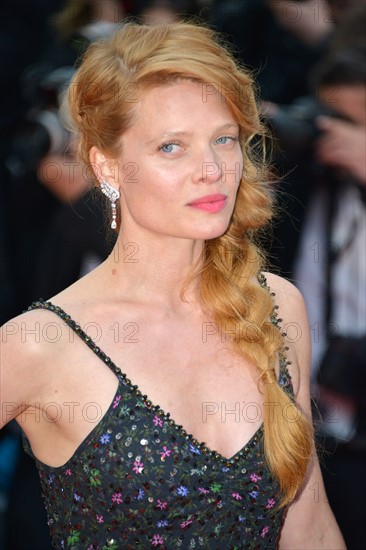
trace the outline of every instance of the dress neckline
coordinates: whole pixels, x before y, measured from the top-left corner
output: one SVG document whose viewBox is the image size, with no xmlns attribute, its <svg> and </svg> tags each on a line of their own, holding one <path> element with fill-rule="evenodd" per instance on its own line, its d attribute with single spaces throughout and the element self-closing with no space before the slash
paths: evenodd
<svg viewBox="0 0 366 550">
<path fill-rule="evenodd" d="M 209 448 L 206 443 L 198 440 L 173 419 L 169 412 L 165 412 L 159 405 L 154 405 L 147 395 L 142 393 L 138 386 L 132 383 L 129 377 L 115 364 L 111 358 L 104 353 L 91 337 L 86 334 L 78 323 L 73 320 L 61 307 L 41 298 L 32 303 L 28 311 L 35 309 L 43 309 L 48 310 L 58 315 L 87 345 L 116 375 L 119 380 L 129 389 L 131 393 L 142 400 L 147 409 L 154 413 L 162 420 L 167 422 L 169 426 L 176 430 L 178 434 L 198 449 L 226 467 L 230 467 L 234 465 L 251 450 L 255 447 L 263 435 L 264 430 L 264 426 L 263 422 L 245 444 L 235 453 L 229 458 L 224 456 L 217 451 Z M 284 377 L 284 382 L 282 386 L 287 393 L 293 396 L 292 382 L 286 366 L 291 363 L 287 359 L 285 351 L 289 348 L 284 347 L 279 353 L 279 384 L 282 376 Z M 280 324 L 274 307 L 271 317 L 271 322 L 276 325 Z M 73 455 L 74 455 L 97 427 L 96 425 L 94 428 L 80 444 Z M 105 414 L 100 421 L 109 413 L 113 405 L 114 397 Z"/>
</svg>

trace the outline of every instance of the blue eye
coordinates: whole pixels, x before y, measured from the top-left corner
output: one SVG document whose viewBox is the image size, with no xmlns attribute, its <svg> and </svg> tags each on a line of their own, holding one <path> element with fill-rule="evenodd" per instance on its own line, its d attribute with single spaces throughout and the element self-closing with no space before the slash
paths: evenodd
<svg viewBox="0 0 366 550">
<path fill-rule="evenodd" d="M 175 152 L 175 151 L 174 147 L 179 147 L 179 144 L 177 143 L 171 142 L 163 144 L 159 148 L 159 150 L 165 153 L 170 153 Z"/>
<path fill-rule="evenodd" d="M 221 136 L 215 141 L 220 145 L 224 145 L 228 143 L 229 142 L 234 142 L 238 141 L 238 138 L 234 136 Z"/>
</svg>

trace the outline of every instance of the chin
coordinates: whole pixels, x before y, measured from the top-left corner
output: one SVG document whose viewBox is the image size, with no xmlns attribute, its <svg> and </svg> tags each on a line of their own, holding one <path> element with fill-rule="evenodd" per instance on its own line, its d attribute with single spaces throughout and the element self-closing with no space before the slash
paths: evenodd
<svg viewBox="0 0 366 550">
<path fill-rule="evenodd" d="M 229 225 L 229 221 L 228 223 L 221 223 L 210 227 L 210 224 L 203 228 L 198 229 L 194 237 L 193 238 L 200 240 L 211 240 L 220 237 L 227 231 Z"/>
</svg>

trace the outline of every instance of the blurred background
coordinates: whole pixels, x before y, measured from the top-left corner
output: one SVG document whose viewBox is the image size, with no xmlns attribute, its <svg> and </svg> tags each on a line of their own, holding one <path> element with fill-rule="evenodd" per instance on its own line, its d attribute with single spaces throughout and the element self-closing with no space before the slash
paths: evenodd
<svg viewBox="0 0 366 550">
<path fill-rule="evenodd" d="M 111 33 L 118 24 L 131 17 L 150 25 L 193 15 L 224 34 L 239 61 L 254 73 L 258 85 L 261 114 L 271 136 L 272 160 L 277 178 L 274 189 L 278 213 L 265 241 L 270 269 L 290 279 L 303 291 L 309 314 L 309 326 L 312 338 L 312 385 L 315 417 L 323 473 L 330 502 L 350 550 L 364 549 L 366 474 L 366 180 L 366 77 L 365 58 L 366 0 L 178 0 L 174 1 L 60 0 L 3 0 L 0 9 L 0 81 L 0 324 L 19 314 L 39 297 L 49 298 L 104 261 L 114 244 L 104 221 L 105 199 L 91 190 L 88 175 L 77 165 L 73 140 L 64 128 L 58 111 L 63 93 L 76 68 L 78 58 L 90 42 Z M 7 550 L 51 550 L 35 465 L 21 449 L 21 436 L 15 422 L 0 432 L 0 548 Z M 320 498 L 314 487 L 314 504 Z"/>
</svg>

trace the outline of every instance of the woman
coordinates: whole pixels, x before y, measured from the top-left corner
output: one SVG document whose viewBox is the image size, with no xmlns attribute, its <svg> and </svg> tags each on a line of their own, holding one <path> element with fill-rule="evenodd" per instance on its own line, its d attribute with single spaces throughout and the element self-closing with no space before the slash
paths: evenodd
<svg viewBox="0 0 366 550">
<path fill-rule="evenodd" d="M 312 441 L 308 380 L 309 349 L 305 308 L 295 287 L 276 276 L 261 274 L 262 258 L 254 243 L 257 232 L 270 218 L 270 193 L 264 181 L 264 165 L 254 161 L 250 139 L 261 132 L 250 76 L 236 65 L 211 30 L 184 23 L 149 27 L 126 24 L 111 39 L 91 45 L 69 88 L 69 114 L 79 136 L 79 153 L 111 205 L 112 225 L 119 233 L 113 253 L 101 266 L 47 302 L 40 301 L 3 328 L 3 368 L 4 422 L 16 417 L 26 435 L 25 447 L 35 457 L 41 478 L 55 548 L 276 548 L 344 548 L 343 541 L 326 500 Z M 276 308 L 283 318 L 282 326 L 297 330 L 285 348 Z"/>
</svg>

